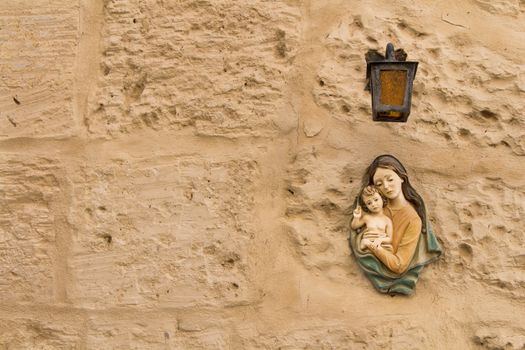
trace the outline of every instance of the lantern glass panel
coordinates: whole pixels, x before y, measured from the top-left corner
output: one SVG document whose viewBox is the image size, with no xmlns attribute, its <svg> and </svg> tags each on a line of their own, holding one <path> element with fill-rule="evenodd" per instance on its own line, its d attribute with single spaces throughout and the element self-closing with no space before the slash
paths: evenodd
<svg viewBox="0 0 525 350">
<path fill-rule="evenodd" d="M 384 105 L 399 106 L 403 106 L 405 98 L 405 89 L 407 82 L 407 70 L 380 70 L 380 85 L 381 83 L 380 103 Z"/>
</svg>

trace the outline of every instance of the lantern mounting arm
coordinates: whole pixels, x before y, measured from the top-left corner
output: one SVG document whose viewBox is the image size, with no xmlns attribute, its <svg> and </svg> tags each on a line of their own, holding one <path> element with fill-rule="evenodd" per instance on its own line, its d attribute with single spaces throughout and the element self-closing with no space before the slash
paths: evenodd
<svg viewBox="0 0 525 350">
<path fill-rule="evenodd" d="M 394 54 L 394 47 L 392 43 L 388 43 L 386 47 L 386 60 L 389 61 L 396 61 Z"/>
</svg>

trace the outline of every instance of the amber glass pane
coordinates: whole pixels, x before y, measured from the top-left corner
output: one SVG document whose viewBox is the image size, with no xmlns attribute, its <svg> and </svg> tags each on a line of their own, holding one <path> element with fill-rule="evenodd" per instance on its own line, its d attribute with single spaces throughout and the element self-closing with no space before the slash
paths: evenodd
<svg viewBox="0 0 525 350">
<path fill-rule="evenodd" d="M 407 72 L 404 70 L 380 70 L 380 76 L 381 90 L 380 103 L 385 105 L 389 105 L 402 106 L 404 101 L 405 93 L 405 89 L 407 81 Z"/>
</svg>

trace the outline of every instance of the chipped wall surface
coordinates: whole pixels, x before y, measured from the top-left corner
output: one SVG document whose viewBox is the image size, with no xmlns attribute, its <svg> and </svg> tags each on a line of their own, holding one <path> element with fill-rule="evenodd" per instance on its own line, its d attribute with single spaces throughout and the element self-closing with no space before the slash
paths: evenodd
<svg viewBox="0 0 525 350">
<path fill-rule="evenodd" d="M 525 101 L 525 4 L 524 0 L 409 1 L 180 0 L 2 0 L 0 12 L 0 349 L 525 349 L 525 275 Z M 360 271 L 348 248 L 349 212 L 365 168 L 376 155 L 394 153 L 407 167 L 413 183 L 425 200 L 430 218 L 446 253 L 423 272 L 413 297 L 379 295 Z M 365 53 L 370 49 L 383 50 L 389 40 L 420 62 L 415 82 L 411 117 L 406 124 L 371 123 L 370 94 L 365 91 Z"/>
</svg>

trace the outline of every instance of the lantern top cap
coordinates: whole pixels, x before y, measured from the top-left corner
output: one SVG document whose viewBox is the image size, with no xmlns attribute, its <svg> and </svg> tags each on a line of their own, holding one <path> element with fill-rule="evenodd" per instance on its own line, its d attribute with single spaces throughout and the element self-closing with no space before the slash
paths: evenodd
<svg viewBox="0 0 525 350">
<path fill-rule="evenodd" d="M 375 64 L 390 63 L 408 63 L 407 58 L 407 53 L 402 49 L 395 49 L 393 43 L 388 43 L 386 46 L 386 51 L 385 55 L 382 54 L 375 50 L 369 50 L 365 57 L 367 65 Z"/>
</svg>

